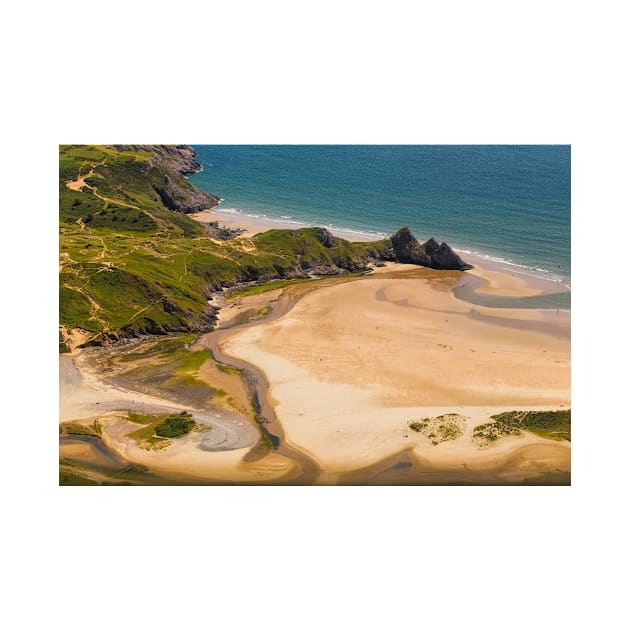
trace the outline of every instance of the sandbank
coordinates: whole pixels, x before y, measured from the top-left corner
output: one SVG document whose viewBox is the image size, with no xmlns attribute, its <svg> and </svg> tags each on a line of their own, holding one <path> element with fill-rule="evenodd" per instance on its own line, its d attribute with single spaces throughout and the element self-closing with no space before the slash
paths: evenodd
<svg viewBox="0 0 630 630">
<path fill-rule="evenodd" d="M 225 352 L 253 363 L 266 372 L 277 415 L 290 443 L 313 457 L 324 470 L 318 481 L 333 484 L 341 473 L 370 465 L 409 449 L 432 470 L 449 470 L 465 465 L 474 470 L 494 470 L 504 481 L 515 481 L 546 472 L 568 472 L 570 465 L 570 444 L 548 441 L 528 433 L 503 439 L 496 445 L 482 449 L 471 441 L 472 427 L 487 421 L 492 414 L 516 409 L 550 409 L 570 406 L 570 317 L 546 311 L 474 307 L 453 297 L 451 287 L 461 279 L 461 272 L 443 272 L 426 269 L 401 270 L 397 267 L 381 274 L 310 291 L 281 319 L 236 331 L 223 342 Z M 468 417 L 466 433 L 458 440 L 433 446 L 425 436 L 410 431 L 407 424 L 414 419 L 456 411 Z M 514 458 L 515 448 L 526 454 L 517 462 Z M 542 449 L 548 454 L 540 460 L 533 456 Z M 501 281 L 509 285 L 511 280 L 493 277 L 495 284 Z M 517 282 L 510 284 L 514 293 L 518 294 Z"/>
</svg>

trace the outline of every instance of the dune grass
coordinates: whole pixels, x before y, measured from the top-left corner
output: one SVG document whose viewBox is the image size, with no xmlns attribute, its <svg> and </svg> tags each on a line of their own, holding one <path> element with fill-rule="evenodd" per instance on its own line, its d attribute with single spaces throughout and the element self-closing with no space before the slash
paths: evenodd
<svg viewBox="0 0 630 630">
<path fill-rule="evenodd" d="M 531 411 L 510 411 L 491 416 L 492 422 L 479 425 L 474 428 L 473 438 L 480 446 L 487 446 L 508 435 L 520 435 L 522 431 L 528 431 L 546 439 L 557 440 L 571 440 L 571 414 L 570 410 Z"/>
<path fill-rule="evenodd" d="M 446 414 L 435 417 L 427 417 L 410 423 L 409 428 L 416 432 L 426 435 L 434 446 L 442 442 L 459 439 L 463 434 L 463 430 L 467 420 L 467 417 L 457 414 Z"/>
</svg>

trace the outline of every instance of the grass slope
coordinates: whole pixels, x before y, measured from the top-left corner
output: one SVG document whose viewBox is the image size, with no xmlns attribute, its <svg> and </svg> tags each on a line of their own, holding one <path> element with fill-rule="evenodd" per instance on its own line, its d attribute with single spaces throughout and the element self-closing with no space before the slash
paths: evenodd
<svg viewBox="0 0 630 630">
<path fill-rule="evenodd" d="M 360 270 L 365 259 L 391 246 L 389 239 L 376 243 L 353 243 L 337 238 L 334 247 L 326 247 L 318 238 L 317 227 L 294 230 L 272 230 L 252 238 L 218 243 L 208 238 L 203 227 L 185 215 L 168 209 L 157 189 L 167 178 L 183 190 L 190 185 L 180 174 L 165 171 L 159 162 L 160 146 L 149 150 L 120 150 L 102 145 L 78 146 L 60 146 L 59 170 L 60 268 L 60 325 L 89 331 L 93 343 L 145 333 L 158 334 L 173 331 L 197 331 L 211 329 L 215 314 L 206 301 L 213 290 L 246 282 L 260 282 L 304 276 L 309 272 L 331 273 Z"/>
</svg>

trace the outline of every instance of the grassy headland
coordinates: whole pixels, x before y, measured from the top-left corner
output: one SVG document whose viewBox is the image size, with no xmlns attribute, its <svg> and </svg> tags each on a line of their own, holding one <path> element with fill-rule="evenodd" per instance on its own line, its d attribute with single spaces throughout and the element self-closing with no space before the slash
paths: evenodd
<svg viewBox="0 0 630 630">
<path fill-rule="evenodd" d="M 367 259 L 380 255 L 392 246 L 389 239 L 374 243 L 351 243 L 342 239 L 329 240 L 327 233 L 319 228 L 302 228 L 298 230 L 271 230 L 252 238 L 218 242 L 209 238 L 204 227 L 187 216 L 186 212 L 216 205 L 219 199 L 195 189 L 172 164 L 178 148 L 157 146 L 127 147 L 73 145 L 60 147 L 59 203 L 60 209 L 60 325 L 67 329 L 78 329 L 89 332 L 89 343 L 102 343 L 123 337 L 179 331 L 204 331 L 213 328 L 215 310 L 207 303 L 215 290 L 248 282 L 260 283 L 306 277 L 310 274 L 336 274 L 363 270 Z M 59 350 L 65 350 L 67 339 L 62 337 Z"/>
</svg>

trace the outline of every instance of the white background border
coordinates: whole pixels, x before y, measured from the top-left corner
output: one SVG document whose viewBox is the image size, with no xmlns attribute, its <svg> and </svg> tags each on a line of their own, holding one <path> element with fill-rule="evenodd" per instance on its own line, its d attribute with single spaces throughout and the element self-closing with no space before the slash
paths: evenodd
<svg viewBox="0 0 630 630">
<path fill-rule="evenodd" d="M 618 571 L 627 571 L 626 457 L 627 325 L 623 252 L 626 246 L 627 176 L 627 34 L 619 3 L 507 2 L 225 2 L 113 2 L 90 5 L 83 2 L 31 3 L 5 9 L 2 58 L 6 61 L 3 164 L 4 266 L 4 331 L 9 346 L 3 472 L 7 500 L 3 520 L 8 627 L 123 628 L 387 628 L 405 625 L 445 628 L 619 627 L 628 623 Z M 573 488 L 58 488 L 56 439 L 57 369 L 57 144 L 63 142 L 296 143 L 572 143 L 573 430 Z"/>
</svg>

